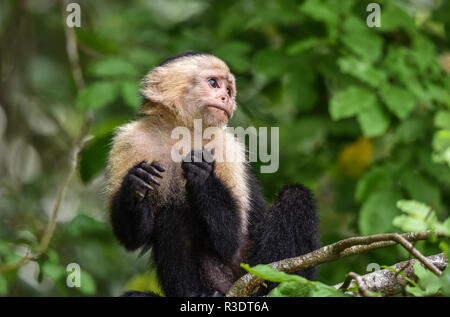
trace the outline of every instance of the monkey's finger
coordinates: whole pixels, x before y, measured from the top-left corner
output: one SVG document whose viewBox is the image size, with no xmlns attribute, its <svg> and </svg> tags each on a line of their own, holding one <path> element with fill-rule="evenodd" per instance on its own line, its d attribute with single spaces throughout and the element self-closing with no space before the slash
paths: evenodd
<svg viewBox="0 0 450 317">
<path fill-rule="evenodd" d="M 138 184 L 139 187 L 143 187 L 148 190 L 153 190 L 153 187 L 151 186 L 143 180 L 137 176 L 132 174 L 130 176 L 135 183 Z"/>
<path fill-rule="evenodd" d="M 158 170 L 158 171 L 162 172 L 166 171 L 166 169 L 163 165 L 156 161 L 153 161 L 151 165 L 152 166 Z"/>
<path fill-rule="evenodd" d="M 138 201 L 142 201 L 144 198 L 146 194 L 147 193 L 144 193 L 140 191 L 136 191 L 135 193 L 135 197 Z"/>
<path fill-rule="evenodd" d="M 163 178 L 163 175 L 153 166 L 147 163 L 143 163 L 139 166 L 147 172 L 151 174 L 160 178 Z M 161 172 L 163 172 L 162 170 Z M 164 170 L 165 172 L 165 169 Z"/>
<path fill-rule="evenodd" d="M 157 185 L 160 185 L 160 182 L 152 175 L 139 166 L 135 171 L 135 175 L 136 175 L 141 179 L 145 181 L 145 182 L 149 184 L 153 183 Z"/>
</svg>

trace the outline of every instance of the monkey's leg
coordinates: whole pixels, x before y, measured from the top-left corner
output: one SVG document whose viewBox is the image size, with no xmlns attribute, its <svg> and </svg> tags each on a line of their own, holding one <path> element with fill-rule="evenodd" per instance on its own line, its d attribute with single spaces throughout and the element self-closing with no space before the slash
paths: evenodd
<svg viewBox="0 0 450 317">
<path fill-rule="evenodd" d="M 158 212 L 155 217 L 154 238 L 152 253 L 157 268 L 158 278 L 164 292 L 167 297 L 182 297 L 201 296 L 207 293 L 211 293 L 207 286 L 202 278 L 202 271 L 198 253 L 202 248 L 204 237 L 199 236 L 196 223 L 189 211 L 189 206 L 180 206 L 178 207 L 168 206 Z"/>
<path fill-rule="evenodd" d="M 151 193 L 154 186 L 160 184 L 156 177 L 162 178 L 161 172 L 165 169 L 156 162 L 149 164 L 145 162 L 141 162 L 129 170 L 123 180 L 120 188 L 113 198 L 111 208 L 111 217 L 113 232 L 121 243 L 129 250 L 134 250 L 149 242 L 152 231 L 154 219 L 154 212 L 152 209 Z"/>
<path fill-rule="evenodd" d="M 192 157 L 191 161 L 182 163 L 183 172 L 186 179 L 186 188 L 191 210 L 199 220 L 200 224 L 206 232 L 212 249 L 223 263 L 227 264 L 240 246 L 240 231 L 241 221 L 236 202 L 232 197 L 228 188 L 214 175 L 215 162 L 208 163 L 204 160 L 201 162 L 194 162 L 193 157 L 197 153 L 193 150 L 190 154 Z"/>
<path fill-rule="evenodd" d="M 299 256 L 315 250 L 320 247 L 319 229 L 317 209 L 315 201 L 311 192 L 305 187 L 301 185 L 286 185 L 279 193 L 270 211 L 267 212 L 263 219 L 258 225 L 254 235 L 256 240 L 254 252 L 250 262 L 251 265 L 261 264 L 265 264 L 291 257 Z M 310 268 L 296 273 L 308 279 L 313 279 L 316 272 L 316 268 Z M 277 285 L 269 285 L 270 289 Z"/>
</svg>

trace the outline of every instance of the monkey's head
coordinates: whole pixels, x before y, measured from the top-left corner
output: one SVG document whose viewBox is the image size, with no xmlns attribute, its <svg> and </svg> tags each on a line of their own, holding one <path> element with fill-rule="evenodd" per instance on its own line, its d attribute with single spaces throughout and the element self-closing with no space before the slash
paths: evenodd
<svg viewBox="0 0 450 317">
<path fill-rule="evenodd" d="M 235 98 L 236 93 L 235 80 L 228 67 L 222 60 L 210 54 L 188 51 L 168 58 L 148 73 L 144 78 L 141 92 L 145 100 L 142 110 L 143 113 L 148 115 L 169 113 L 175 117 L 177 122 L 190 127 L 195 119 L 202 119 L 205 126 L 224 126 L 232 116 L 236 107 Z"/>
</svg>

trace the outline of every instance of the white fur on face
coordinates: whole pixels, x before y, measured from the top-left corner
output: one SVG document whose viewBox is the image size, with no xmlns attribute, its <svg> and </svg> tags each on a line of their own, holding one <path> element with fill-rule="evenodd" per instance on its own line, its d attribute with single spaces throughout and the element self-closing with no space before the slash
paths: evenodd
<svg viewBox="0 0 450 317">
<path fill-rule="evenodd" d="M 175 118 L 178 125 L 191 126 L 194 119 L 204 119 L 206 125 L 217 126 L 224 126 L 229 119 L 227 118 L 214 115 L 214 111 L 201 109 L 207 105 L 215 102 L 211 91 L 206 82 L 207 76 L 216 77 L 223 77 L 227 80 L 232 91 L 232 107 L 231 114 L 235 110 L 236 106 L 234 99 L 236 94 L 235 79 L 228 67 L 223 61 L 216 57 L 211 55 L 200 55 L 183 57 L 167 64 L 153 69 L 143 80 L 143 85 L 142 94 L 148 101 L 143 107 L 142 112 L 149 115 L 164 112 L 170 112 Z"/>
</svg>

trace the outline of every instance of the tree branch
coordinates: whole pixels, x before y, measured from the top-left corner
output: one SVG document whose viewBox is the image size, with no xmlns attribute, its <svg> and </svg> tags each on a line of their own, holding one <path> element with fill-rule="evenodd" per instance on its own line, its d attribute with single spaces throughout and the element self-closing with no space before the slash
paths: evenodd
<svg viewBox="0 0 450 317">
<path fill-rule="evenodd" d="M 274 269 L 288 273 L 294 272 L 349 256 L 364 253 L 369 251 L 394 245 L 402 241 L 398 236 L 402 237 L 407 241 L 413 241 L 426 240 L 431 234 L 431 232 L 421 232 L 417 233 L 408 233 L 402 234 L 392 233 L 380 234 L 368 236 L 354 237 L 342 240 L 330 245 L 326 246 L 304 255 L 297 257 L 285 259 L 277 262 L 269 263 Z M 263 280 L 249 273 L 248 273 L 235 282 L 226 295 L 230 297 L 245 297 L 256 292 L 260 286 Z M 439 238 L 444 235 L 437 234 Z"/>
<path fill-rule="evenodd" d="M 408 284 L 408 279 L 417 280 L 417 278 L 414 273 L 413 265 L 417 262 L 416 258 L 411 260 L 405 261 L 390 266 L 395 270 L 387 269 L 378 270 L 365 275 L 359 276 L 359 281 L 357 281 L 360 290 L 362 285 L 363 288 L 369 291 L 381 293 L 384 296 L 390 296 L 401 293 L 406 285 Z M 426 257 L 427 261 L 443 271 L 448 265 L 448 261 L 442 253 Z M 347 289 L 354 277 L 349 277 L 342 283 L 335 285 L 336 288 Z M 403 274 L 397 274 L 400 270 Z"/>
<path fill-rule="evenodd" d="M 358 287 L 358 291 L 362 296 L 367 297 L 372 297 L 367 287 L 362 279 L 362 276 L 356 273 L 352 272 L 349 272 L 351 273 L 348 273 L 346 278 L 344 282 L 341 287 L 336 287 L 346 290 L 353 280 L 354 280 Z"/>
</svg>

